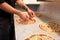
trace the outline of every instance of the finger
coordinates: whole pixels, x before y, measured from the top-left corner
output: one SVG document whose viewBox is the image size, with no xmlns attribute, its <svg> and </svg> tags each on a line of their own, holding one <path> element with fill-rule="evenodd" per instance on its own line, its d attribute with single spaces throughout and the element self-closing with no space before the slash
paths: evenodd
<svg viewBox="0 0 60 40">
<path fill-rule="evenodd" d="M 27 16 L 26 14 L 26 18 L 30 18 Z"/>
<path fill-rule="evenodd" d="M 20 18 L 24 21 L 26 21 L 26 18 Z"/>
<path fill-rule="evenodd" d="M 34 17 L 35 15 L 36 14 L 32 13 L 31 17 Z"/>
<path fill-rule="evenodd" d="M 32 20 L 32 18 L 29 18 L 29 20 Z"/>
<path fill-rule="evenodd" d="M 28 13 L 29 16 L 32 17 L 32 13 Z"/>
<path fill-rule="evenodd" d="M 35 17 L 36 16 L 34 12 L 33 13 L 33 17 Z"/>
<path fill-rule="evenodd" d="M 26 15 L 26 19 L 28 22 L 29 18 L 29 17 L 30 16 Z"/>
<path fill-rule="evenodd" d="M 27 13 L 26 17 L 29 19 L 30 17 Z"/>
<path fill-rule="evenodd" d="M 33 17 L 33 13 L 31 11 L 30 16 Z"/>
<path fill-rule="evenodd" d="M 33 13 L 33 17 L 35 17 L 35 13 Z"/>
<path fill-rule="evenodd" d="M 34 15 L 34 13 L 30 14 L 33 15 Z"/>
</svg>

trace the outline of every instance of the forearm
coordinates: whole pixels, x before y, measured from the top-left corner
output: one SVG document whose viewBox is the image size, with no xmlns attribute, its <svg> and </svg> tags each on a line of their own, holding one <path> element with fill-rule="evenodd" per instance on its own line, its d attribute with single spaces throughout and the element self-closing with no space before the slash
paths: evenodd
<svg viewBox="0 0 60 40">
<path fill-rule="evenodd" d="M 17 5 L 19 5 L 20 6 L 27 11 L 28 11 L 29 7 L 27 5 L 26 6 L 22 0 L 18 0 L 16 1 Z"/>
<path fill-rule="evenodd" d="M 9 13 L 14 14 L 18 14 L 16 12 L 18 11 L 7 3 L 5 2 L 1 4 L 0 5 L 0 9 L 1 9 Z"/>
</svg>

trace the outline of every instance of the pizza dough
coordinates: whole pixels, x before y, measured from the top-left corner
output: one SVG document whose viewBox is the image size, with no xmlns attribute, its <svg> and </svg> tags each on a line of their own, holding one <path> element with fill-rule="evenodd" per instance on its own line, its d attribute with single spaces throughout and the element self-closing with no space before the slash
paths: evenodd
<svg viewBox="0 0 60 40">
<path fill-rule="evenodd" d="M 36 22 L 36 20 L 34 19 L 28 20 L 30 21 L 25 21 L 19 18 L 17 18 L 16 21 L 17 22 L 21 24 L 32 24 Z"/>
<path fill-rule="evenodd" d="M 35 34 L 33 35 L 32 35 L 29 37 L 24 40 L 56 40 L 51 37 L 43 34 Z"/>
<path fill-rule="evenodd" d="M 55 34 L 57 34 L 55 33 L 60 34 L 60 23 L 55 21 L 51 21 L 49 22 L 41 23 L 39 24 L 39 28 L 40 28 L 45 31 L 51 33 Z"/>
</svg>

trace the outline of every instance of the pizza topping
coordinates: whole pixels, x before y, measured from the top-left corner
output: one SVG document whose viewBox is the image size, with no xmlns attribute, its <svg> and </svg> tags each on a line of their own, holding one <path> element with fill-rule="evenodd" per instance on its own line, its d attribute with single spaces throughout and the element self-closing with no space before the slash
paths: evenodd
<svg viewBox="0 0 60 40">
<path fill-rule="evenodd" d="M 51 37 L 43 34 L 34 34 L 34 36 L 32 35 L 28 38 L 25 39 L 25 40 L 29 39 L 27 40 L 56 40 Z"/>
<path fill-rule="evenodd" d="M 60 35 L 60 24 L 56 22 L 47 22 L 45 23 L 41 23 L 39 24 L 39 28 L 40 28 L 45 31 L 53 33 L 59 33 Z"/>
<path fill-rule="evenodd" d="M 19 18 L 17 18 L 16 21 L 17 22 L 21 24 L 32 24 L 36 22 L 36 20 L 34 19 L 28 20 L 30 21 L 25 21 Z"/>
</svg>

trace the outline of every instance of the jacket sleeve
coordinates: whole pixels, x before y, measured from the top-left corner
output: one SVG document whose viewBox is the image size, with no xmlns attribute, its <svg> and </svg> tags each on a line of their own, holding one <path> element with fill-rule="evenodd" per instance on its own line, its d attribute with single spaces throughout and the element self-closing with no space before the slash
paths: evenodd
<svg viewBox="0 0 60 40">
<path fill-rule="evenodd" d="M 1 3 L 5 2 L 5 0 L 0 0 L 0 4 Z"/>
</svg>

